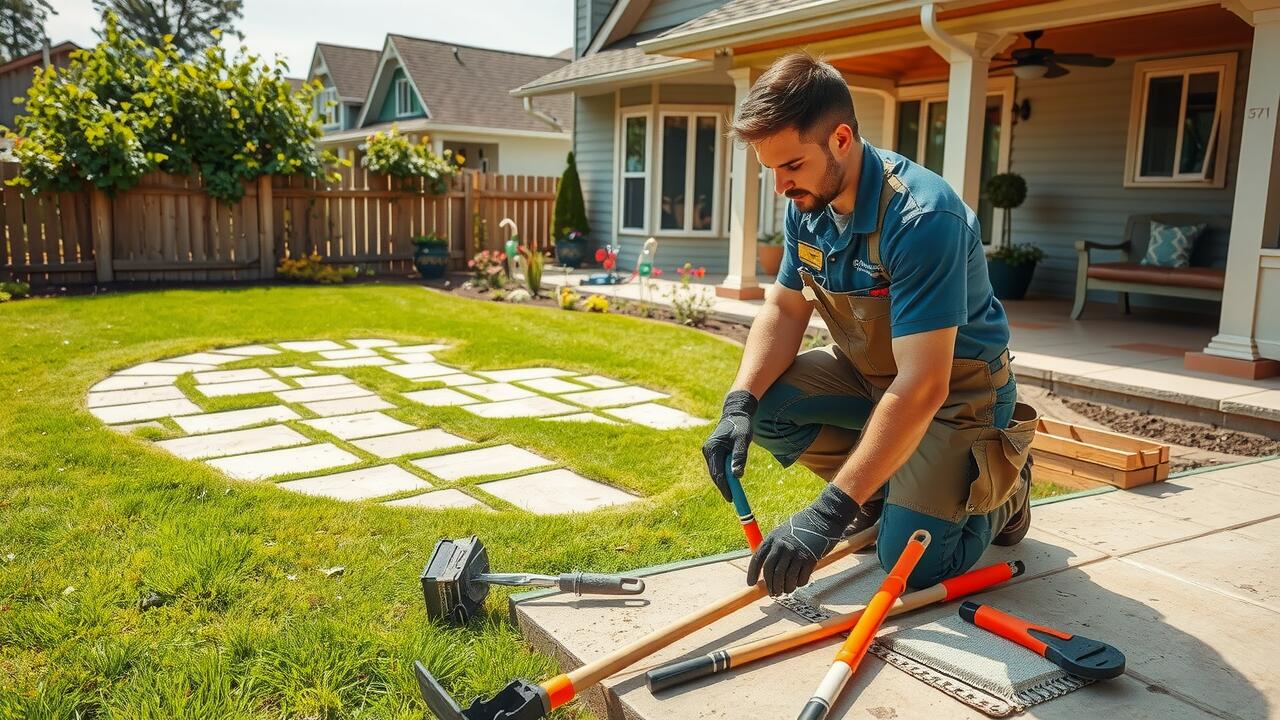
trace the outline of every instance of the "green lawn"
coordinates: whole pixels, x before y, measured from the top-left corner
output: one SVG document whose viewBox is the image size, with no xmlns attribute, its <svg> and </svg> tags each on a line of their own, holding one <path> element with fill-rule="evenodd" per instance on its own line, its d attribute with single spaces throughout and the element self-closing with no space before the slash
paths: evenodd
<svg viewBox="0 0 1280 720">
<path fill-rule="evenodd" d="M 421 718 L 425 712 L 410 672 L 412 660 L 423 659 L 460 699 L 494 692 L 515 675 L 538 680 L 556 671 L 552 660 L 529 651 L 506 619 L 506 592 L 495 587 L 485 616 L 459 631 L 426 622 L 417 577 L 436 539 L 477 533 L 485 539 L 494 568 L 501 571 L 624 570 L 740 548 L 744 543 L 732 510 L 712 491 L 699 450 L 708 428 L 660 432 L 637 426 L 480 419 L 458 409 L 405 405 L 387 413 L 416 425 L 437 426 L 483 444 L 511 442 L 647 498 L 631 506 L 577 517 L 538 518 L 487 498 L 500 511 L 406 509 L 301 496 L 264 483 L 232 482 L 201 463 L 180 460 L 141 438 L 110 431 L 84 409 L 86 389 L 116 369 L 177 354 L 261 341 L 387 337 L 407 343 L 447 341 L 456 347 L 437 356 L 444 362 L 481 370 L 545 364 L 611 376 L 671 393 L 669 404 L 706 418 L 715 417 L 740 355 L 739 347 L 702 332 L 642 320 L 463 300 L 404 285 L 345 287 L 281 287 L 124 293 L 0 304 L 0 336 L 6 340 L 0 367 L 0 717 L 219 718 Z M 788 470 L 754 449 L 746 484 L 762 526 L 769 529 L 817 491 L 820 482 L 799 467 Z M 347 371 L 394 402 L 392 391 L 423 387 L 373 367 Z M 263 402 L 263 397 L 208 400 L 211 410 Z M 154 594 L 163 604 L 142 611 L 139 601 Z M 344 574 L 327 578 L 324 568 L 345 566 Z M 586 715 L 574 704 L 558 716 Z M 253 358 L 229 368 L 262 364 Z"/>
</svg>

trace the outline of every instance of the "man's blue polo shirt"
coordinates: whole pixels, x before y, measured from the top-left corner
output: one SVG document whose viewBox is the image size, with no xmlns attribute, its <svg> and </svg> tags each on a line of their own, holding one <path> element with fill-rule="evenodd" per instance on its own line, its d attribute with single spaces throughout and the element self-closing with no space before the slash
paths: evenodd
<svg viewBox="0 0 1280 720">
<path fill-rule="evenodd" d="M 1008 346 L 1009 330 L 1004 308 L 993 295 L 977 217 L 940 176 L 898 154 L 876 148 L 863 140 L 862 167 L 852 220 L 841 234 L 827 208 L 801 214 L 790 201 L 785 214 L 785 248 L 777 282 L 791 289 L 802 290 L 799 269 L 808 269 L 823 288 L 834 292 L 863 294 L 888 288 L 893 338 L 949 327 L 958 327 L 955 357 L 994 360 Z M 865 237 L 876 228 L 884 166 L 882 157 L 891 161 L 894 173 L 906 187 L 888 203 L 879 243 L 882 266 L 871 264 Z M 807 263 L 800 260 L 799 243 L 820 249 L 821 253 L 806 252 Z M 889 282 L 882 276 L 887 269 Z"/>
</svg>

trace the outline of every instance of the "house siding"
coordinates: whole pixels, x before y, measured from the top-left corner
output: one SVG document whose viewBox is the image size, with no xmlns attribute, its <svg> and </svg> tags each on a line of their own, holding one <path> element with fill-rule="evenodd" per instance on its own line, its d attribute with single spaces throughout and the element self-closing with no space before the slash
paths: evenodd
<svg viewBox="0 0 1280 720">
<path fill-rule="evenodd" d="M 615 104 L 614 93 L 575 97 L 575 128 L 573 148 L 591 230 L 592 246 L 601 246 L 614 240 L 613 223 L 613 193 Z"/>
<path fill-rule="evenodd" d="M 637 23 L 633 31 L 636 34 L 675 26 L 700 16 L 723 5 L 726 0 L 653 0 L 649 7 Z"/>
<path fill-rule="evenodd" d="M 1239 51 L 1225 188 L 1125 188 L 1123 182 L 1134 67 L 1141 58 L 1124 58 L 1108 69 L 1073 68 L 1070 76 L 1048 80 L 1018 81 L 1018 98 L 1032 100 L 1031 119 L 1018 122 L 1013 131 L 1010 168 L 1027 179 L 1028 195 L 1025 205 L 1012 211 L 1013 242 L 1034 244 L 1047 252 L 1049 257 L 1037 267 L 1030 293 L 1065 298 L 1073 296 L 1077 259 L 1073 244 L 1078 240 L 1112 243 L 1120 241 L 1128 215 L 1166 211 L 1231 214 L 1247 83 L 1249 52 L 1248 47 L 1197 51 L 1193 55 Z M 1133 303 L 1162 307 L 1187 307 L 1192 301 L 1175 301 L 1133 294 Z M 1214 263 L 1225 267 L 1226 243 L 1221 240 L 1203 250 Z M 1198 301 L 1194 309 L 1217 313 L 1218 304 Z M 1114 292 L 1089 293 L 1092 300 L 1114 300 Z M 1100 260 L 1119 259 L 1116 254 L 1094 253 Z"/>
<path fill-rule="evenodd" d="M 382 104 L 377 117 L 377 122 L 385 122 L 414 117 L 424 117 L 425 113 L 415 90 L 411 93 L 411 99 L 412 111 L 409 115 L 397 116 L 395 104 L 395 83 L 406 76 L 403 68 L 397 67 L 386 85 L 386 90 L 382 99 Z"/>
</svg>

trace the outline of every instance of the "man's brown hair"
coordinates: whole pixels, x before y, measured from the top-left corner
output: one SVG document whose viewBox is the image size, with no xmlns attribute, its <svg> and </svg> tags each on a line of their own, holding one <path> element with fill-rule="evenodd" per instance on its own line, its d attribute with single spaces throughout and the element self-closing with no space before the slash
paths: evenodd
<svg viewBox="0 0 1280 720">
<path fill-rule="evenodd" d="M 802 51 L 783 56 L 762 74 L 736 112 L 729 134 L 732 139 L 748 143 L 754 143 L 788 128 L 794 128 L 806 142 L 824 139 L 841 123 L 847 124 L 858 136 L 858 125 L 850 91 L 839 71 L 829 64 Z"/>
</svg>

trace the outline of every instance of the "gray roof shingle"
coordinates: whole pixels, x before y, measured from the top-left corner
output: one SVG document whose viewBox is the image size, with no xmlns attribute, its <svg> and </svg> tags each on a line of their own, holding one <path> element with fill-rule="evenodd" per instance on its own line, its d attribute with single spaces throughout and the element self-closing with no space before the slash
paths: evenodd
<svg viewBox="0 0 1280 720">
<path fill-rule="evenodd" d="M 517 88 L 517 92 L 523 95 L 551 85 L 630 70 L 637 70 L 666 63 L 681 61 L 685 59 L 647 53 L 636 47 L 637 43 L 657 36 L 666 30 L 666 28 L 627 37 L 590 55 L 585 56 Z"/>
<path fill-rule="evenodd" d="M 725 4 L 700 16 L 662 32 L 660 37 L 667 38 L 686 34 L 718 26 L 732 24 L 763 15 L 786 11 L 800 6 L 814 4 L 816 0 L 729 0 Z"/>
<path fill-rule="evenodd" d="M 344 46 L 326 43 L 317 43 L 317 51 L 321 53 L 331 78 L 341 100 L 347 102 L 365 102 L 381 54 L 381 50 Z"/>
<path fill-rule="evenodd" d="M 546 74 L 561 69 L 569 63 L 566 59 L 479 48 L 393 34 L 389 36 L 403 62 L 404 68 L 421 94 L 431 120 L 436 123 L 546 132 L 552 130 L 547 124 L 525 112 L 521 99 L 510 95 L 510 90 Z M 571 131 L 573 118 L 572 97 L 556 96 L 540 100 L 535 107 L 554 117 L 566 131 Z"/>
</svg>

